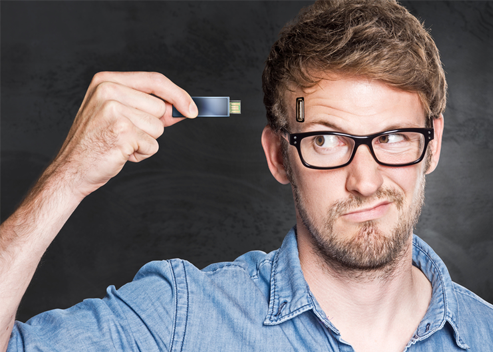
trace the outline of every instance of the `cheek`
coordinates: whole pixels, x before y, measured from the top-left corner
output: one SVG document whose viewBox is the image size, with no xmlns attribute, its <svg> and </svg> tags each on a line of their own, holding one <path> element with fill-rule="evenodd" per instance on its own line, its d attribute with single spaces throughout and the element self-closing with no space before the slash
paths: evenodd
<svg viewBox="0 0 493 352">
<path fill-rule="evenodd" d="M 344 173 L 339 170 L 333 170 L 329 171 L 309 169 L 300 163 L 292 168 L 294 180 L 296 184 L 302 202 L 305 208 L 313 218 L 322 218 L 326 216 L 329 209 L 336 201 L 347 198 L 347 194 L 345 191 L 345 178 Z"/>
<path fill-rule="evenodd" d="M 406 205 L 409 206 L 416 198 L 420 196 L 421 190 L 424 180 L 424 176 L 422 168 L 420 164 L 411 166 L 396 168 L 389 169 L 389 172 L 386 173 L 387 178 L 391 184 L 390 187 L 395 187 L 404 194 L 405 200 Z"/>
</svg>

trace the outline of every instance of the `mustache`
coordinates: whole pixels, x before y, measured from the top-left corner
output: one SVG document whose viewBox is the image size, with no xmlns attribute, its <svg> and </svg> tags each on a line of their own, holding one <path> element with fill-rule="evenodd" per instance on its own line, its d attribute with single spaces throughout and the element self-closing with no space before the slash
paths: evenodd
<svg viewBox="0 0 493 352">
<path fill-rule="evenodd" d="M 370 197 L 360 197 L 352 195 L 345 199 L 336 201 L 331 208 L 329 215 L 329 219 L 334 219 L 346 213 L 364 206 L 364 205 L 371 204 L 378 200 L 383 199 L 387 200 L 395 204 L 398 210 L 401 210 L 403 205 L 404 199 L 402 192 L 398 192 L 397 190 L 388 188 L 380 188 L 375 194 Z"/>
</svg>

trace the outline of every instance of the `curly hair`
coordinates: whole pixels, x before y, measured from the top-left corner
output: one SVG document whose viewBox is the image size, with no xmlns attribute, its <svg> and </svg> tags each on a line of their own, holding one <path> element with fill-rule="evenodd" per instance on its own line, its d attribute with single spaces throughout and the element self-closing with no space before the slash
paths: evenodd
<svg viewBox="0 0 493 352">
<path fill-rule="evenodd" d="M 430 34 L 418 20 L 394 0 L 330 0 L 317 2 L 301 11 L 293 22 L 287 24 L 280 33 L 279 38 L 271 48 L 262 77 L 264 96 L 268 122 L 274 132 L 287 128 L 287 111 L 284 97 L 285 91 L 299 88 L 303 90 L 314 86 L 321 80 L 324 73 L 331 73 L 365 77 L 378 80 L 401 90 L 417 93 L 427 117 L 427 124 L 430 125 L 432 118 L 438 118 L 445 108 L 447 84 L 437 48 Z"/>
</svg>

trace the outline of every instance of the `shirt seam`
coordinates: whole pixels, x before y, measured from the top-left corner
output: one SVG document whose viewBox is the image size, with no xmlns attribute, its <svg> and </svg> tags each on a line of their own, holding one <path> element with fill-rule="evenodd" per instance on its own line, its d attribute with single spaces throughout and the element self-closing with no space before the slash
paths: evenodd
<svg viewBox="0 0 493 352">
<path fill-rule="evenodd" d="M 181 261 L 183 268 L 185 279 L 185 283 L 187 295 L 186 315 L 184 316 L 186 317 L 185 322 L 182 340 L 182 345 L 180 351 L 183 351 L 183 348 L 185 343 L 186 331 L 188 325 L 188 321 L 189 301 L 189 292 L 187 274 L 185 265 L 183 261 Z"/>
<path fill-rule="evenodd" d="M 250 275 L 250 272 L 244 266 L 234 263 L 224 263 L 219 267 L 212 270 L 203 270 L 203 273 L 210 275 L 211 274 L 212 275 L 219 271 L 226 269 L 234 268 L 238 268 L 247 273 L 249 277 L 253 280 L 257 280 L 258 278 L 258 274 L 259 268 L 267 263 L 271 262 L 271 260 L 269 259 L 263 259 L 257 267 L 256 267 L 254 275 Z"/>
<path fill-rule="evenodd" d="M 272 265 L 272 260 L 270 259 L 265 259 L 261 261 L 256 268 L 256 270 L 255 274 L 251 277 L 253 280 L 257 280 L 259 278 L 259 274 L 258 276 L 261 267 L 265 265 L 270 264 Z"/>
<path fill-rule="evenodd" d="M 455 290 L 455 286 L 453 281 L 452 283 L 453 287 L 452 291 L 454 295 L 454 297 L 457 303 L 457 310 L 458 322 L 460 322 L 460 303 L 457 296 L 458 292 Z M 458 346 L 465 349 L 469 349 L 470 348 L 467 344 L 462 338 L 459 334 L 460 328 L 459 323 L 457 323 L 457 336 L 458 340 L 465 346 Z M 467 338 L 467 333 L 466 336 Z"/>
<path fill-rule="evenodd" d="M 273 260 L 271 272 L 271 280 L 272 296 L 269 303 L 270 308 L 269 313 L 269 319 L 272 323 L 272 318 L 274 315 L 274 311 L 277 300 L 277 277 L 276 279 L 277 267 L 282 247 L 281 248 L 276 254 Z M 270 302 L 271 302 L 273 303 L 271 305 Z"/>
<path fill-rule="evenodd" d="M 172 266 L 170 262 L 169 261 L 165 261 L 166 263 L 169 267 L 172 275 L 173 281 L 173 287 L 175 291 L 174 299 L 175 309 L 173 322 L 173 333 L 170 339 L 170 351 L 174 350 L 173 349 L 176 331 L 176 325 L 178 310 L 178 291 L 175 274 Z"/>
<path fill-rule="evenodd" d="M 206 274 L 214 274 L 218 271 L 232 267 L 234 267 L 242 269 L 243 271 L 247 271 L 244 267 L 238 264 L 232 263 L 223 263 L 221 266 L 212 270 L 204 270 L 202 271 Z"/>
<path fill-rule="evenodd" d="M 175 279 L 176 312 L 175 314 L 173 339 L 170 351 L 183 351 L 185 343 L 185 339 L 188 321 L 189 309 L 190 302 L 189 301 L 189 292 L 185 261 L 178 259 L 168 260 Z M 182 292 L 186 289 L 186 294 Z"/>
<path fill-rule="evenodd" d="M 476 302 L 480 303 L 490 309 L 493 310 L 493 305 L 492 305 L 483 299 L 454 282 L 453 289 L 455 293 L 463 295 L 475 300 Z"/>
</svg>

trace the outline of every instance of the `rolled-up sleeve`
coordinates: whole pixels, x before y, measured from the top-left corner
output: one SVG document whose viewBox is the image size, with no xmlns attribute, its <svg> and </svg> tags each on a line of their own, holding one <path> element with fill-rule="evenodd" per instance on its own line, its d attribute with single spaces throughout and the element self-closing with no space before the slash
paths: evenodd
<svg viewBox="0 0 493 352">
<path fill-rule="evenodd" d="M 179 260 L 151 262 L 140 269 L 133 281 L 116 290 L 114 286 L 108 287 L 106 296 L 102 299 L 88 299 L 66 310 L 56 309 L 37 315 L 25 323 L 16 322 L 7 351 L 169 351 L 181 344 L 180 338 L 183 334 L 185 326 L 181 323 L 180 311 L 185 314 L 187 309 L 187 285 L 183 265 Z"/>
</svg>

